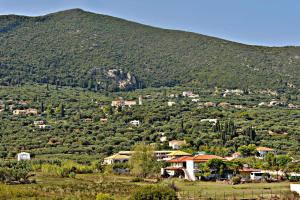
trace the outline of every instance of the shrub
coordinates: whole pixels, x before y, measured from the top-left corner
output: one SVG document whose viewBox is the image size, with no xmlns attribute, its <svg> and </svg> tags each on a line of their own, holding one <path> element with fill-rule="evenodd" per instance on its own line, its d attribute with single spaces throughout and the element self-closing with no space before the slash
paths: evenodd
<svg viewBox="0 0 300 200">
<path fill-rule="evenodd" d="M 96 200 L 114 200 L 114 198 L 107 194 L 99 193 L 98 193 L 96 197 Z"/>
<path fill-rule="evenodd" d="M 144 179 L 139 177 L 135 177 L 130 181 L 133 182 L 140 182 L 144 181 Z"/>
<path fill-rule="evenodd" d="M 234 176 L 234 178 L 233 176 L 231 180 L 234 185 L 237 184 L 239 184 L 241 182 L 241 178 L 238 176 Z"/>
<path fill-rule="evenodd" d="M 131 198 L 131 200 L 143 200 L 150 199 L 169 200 L 178 200 L 178 198 L 175 191 L 169 187 L 165 186 L 146 186 L 140 188 L 136 191 L 134 193 Z"/>
<path fill-rule="evenodd" d="M 70 178 L 75 178 L 76 174 L 75 172 L 70 172 L 69 175 Z"/>
</svg>

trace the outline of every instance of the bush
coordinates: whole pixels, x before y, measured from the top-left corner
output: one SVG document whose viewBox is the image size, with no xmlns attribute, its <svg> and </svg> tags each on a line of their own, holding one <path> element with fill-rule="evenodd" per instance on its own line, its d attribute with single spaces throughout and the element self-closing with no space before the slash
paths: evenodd
<svg viewBox="0 0 300 200">
<path fill-rule="evenodd" d="M 70 172 L 69 175 L 70 178 L 75 178 L 76 174 L 75 172 Z"/>
<path fill-rule="evenodd" d="M 150 200 L 154 199 L 165 200 L 178 200 L 178 198 L 175 191 L 169 187 L 165 186 L 146 186 L 140 188 L 136 191 L 134 193 L 131 198 L 131 200 L 145 200 L 149 199 Z"/>
<path fill-rule="evenodd" d="M 289 179 L 289 181 L 294 182 L 299 182 L 300 181 L 300 177 L 298 176 L 291 176 L 287 179 Z"/>
<path fill-rule="evenodd" d="M 234 178 L 233 176 L 231 180 L 234 185 L 237 184 L 239 184 L 241 182 L 241 178 L 237 176 L 234 176 Z"/>
<path fill-rule="evenodd" d="M 109 195 L 101 193 L 98 193 L 96 197 L 96 200 L 114 200 L 114 198 Z"/>
<path fill-rule="evenodd" d="M 144 181 L 144 179 L 139 177 L 135 177 L 130 181 L 133 182 L 140 182 Z"/>
</svg>

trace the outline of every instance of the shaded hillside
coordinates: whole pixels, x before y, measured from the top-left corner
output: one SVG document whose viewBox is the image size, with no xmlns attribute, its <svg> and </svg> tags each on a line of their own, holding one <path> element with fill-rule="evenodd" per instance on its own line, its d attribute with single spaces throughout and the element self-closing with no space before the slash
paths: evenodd
<svg viewBox="0 0 300 200">
<path fill-rule="evenodd" d="M 70 85 L 96 89 L 116 90 L 120 88 L 125 90 L 146 87 L 172 86 L 180 84 L 185 84 L 203 87 L 250 88 L 271 88 L 280 89 L 295 85 L 296 87 L 300 86 L 300 61 L 300 47 L 271 48 L 265 47 L 249 46 L 214 38 L 192 33 L 155 28 L 139 24 L 108 16 L 90 13 L 78 9 L 74 9 L 39 17 L 7 16 L 0 16 L 0 84 L 9 85 L 27 82 L 39 82 L 62 85 Z"/>
</svg>

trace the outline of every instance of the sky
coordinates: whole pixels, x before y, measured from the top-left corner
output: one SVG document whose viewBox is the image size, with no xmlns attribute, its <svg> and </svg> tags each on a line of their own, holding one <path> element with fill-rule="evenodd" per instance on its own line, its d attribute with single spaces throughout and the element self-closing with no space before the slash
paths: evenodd
<svg viewBox="0 0 300 200">
<path fill-rule="evenodd" d="M 79 8 L 96 13 L 109 15 L 157 27 L 188 31 L 221 38 L 242 43 L 254 45 L 275 46 L 300 46 L 300 0 L 0 0 L 0 15 L 13 14 L 32 16 L 37 16 L 73 8 Z"/>
</svg>

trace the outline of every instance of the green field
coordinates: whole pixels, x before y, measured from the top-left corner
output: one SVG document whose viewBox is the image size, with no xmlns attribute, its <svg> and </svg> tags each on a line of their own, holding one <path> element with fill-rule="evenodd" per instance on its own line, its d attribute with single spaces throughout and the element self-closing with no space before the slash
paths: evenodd
<svg viewBox="0 0 300 200">
<path fill-rule="evenodd" d="M 45 174 L 37 173 L 35 177 L 37 184 L 21 185 L 8 185 L 0 184 L 0 199 L 72 199 L 94 199 L 97 193 L 101 192 L 109 194 L 115 197 L 115 199 L 128 199 L 132 193 L 137 188 L 142 185 L 155 184 L 161 184 L 165 185 L 173 182 L 178 190 L 178 196 L 182 199 L 194 198 L 197 199 L 210 199 L 224 199 L 224 194 L 226 199 L 233 199 L 233 197 L 239 199 L 248 198 L 248 199 L 261 197 L 262 196 L 267 199 L 277 196 L 283 199 L 292 194 L 289 191 L 289 182 L 273 183 L 252 183 L 236 185 L 232 185 L 220 182 L 190 182 L 178 179 L 165 179 L 158 183 L 153 183 L 153 180 L 149 179 L 144 182 L 133 183 L 131 176 L 102 175 L 94 173 L 92 174 L 80 174 L 76 175 L 76 178 L 61 178 L 50 176 L 46 176 Z"/>
</svg>

